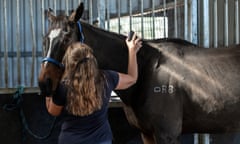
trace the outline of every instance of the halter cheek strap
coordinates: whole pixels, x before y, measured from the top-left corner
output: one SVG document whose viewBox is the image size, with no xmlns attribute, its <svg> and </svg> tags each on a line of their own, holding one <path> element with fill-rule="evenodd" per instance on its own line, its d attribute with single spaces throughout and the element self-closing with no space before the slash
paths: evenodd
<svg viewBox="0 0 240 144">
<path fill-rule="evenodd" d="M 53 64 L 62 69 L 64 69 L 64 65 L 56 60 L 52 58 L 48 57 L 45 57 L 42 61 L 42 63 L 47 62 L 53 63 Z"/>
<path fill-rule="evenodd" d="M 80 34 L 80 42 L 83 43 L 84 43 L 84 37 L 81 24 L 79 20 L 78 22 L 77 22 Z"/>
</svg>

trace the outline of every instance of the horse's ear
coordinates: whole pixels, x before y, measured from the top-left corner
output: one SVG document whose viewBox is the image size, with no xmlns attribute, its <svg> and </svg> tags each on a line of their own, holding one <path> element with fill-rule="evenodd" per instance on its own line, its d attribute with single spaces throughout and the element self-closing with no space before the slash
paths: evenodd
<svg viewBox="0 0 240 144">
<path fill-rule="evenodd" d="M 47 13 L 48 19 L 51 23 L 53 21 L 57 18 L 56 17 L 53 10 L 50 8 L 49 8 Z"/>
<path fill-rule="evenodd" d="M 82 15 L 84 10 L 84 5 L 82 1 L 75 12 L 71 12 L 73 13 L 71 14 L 69 19 L 76 22 L 80 19 Z"/>
</svg>

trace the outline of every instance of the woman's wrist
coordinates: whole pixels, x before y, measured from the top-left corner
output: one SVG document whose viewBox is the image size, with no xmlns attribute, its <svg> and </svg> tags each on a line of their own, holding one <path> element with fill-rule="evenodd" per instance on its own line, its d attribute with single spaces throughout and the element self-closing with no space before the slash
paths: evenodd
<svg viewBox="0 0 240 144">
<path fill-rule="evenodd" d="M 136 54 L 137 53 L 137 49 L 135 48 L 128 48 L 129 54 Z"/>
</svg>

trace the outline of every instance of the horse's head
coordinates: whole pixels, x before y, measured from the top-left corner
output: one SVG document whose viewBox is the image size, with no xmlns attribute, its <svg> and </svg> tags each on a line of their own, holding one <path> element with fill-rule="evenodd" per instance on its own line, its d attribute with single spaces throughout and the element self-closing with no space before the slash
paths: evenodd
<svg viewBox="0 0 240 144">
<path fill-rule="evenodd" d="M 50 8 L 47 14 L 49 22 L 50 22 L 49 28 L 47 33 L 44 37 L 43 44 L 44 57 L 42 61 L 40 74 L 39 75 L 38 80 L 40 89 L 42 93 L 47 92 L 51 92 L 55 90 L 58 82 L 61 80 L 61 77 L 64 71 L 64 65 L 62 64 L 62 60 L 66 51 L 67 47 L 72 43 L 80 40 L 83 39 L 83 35 L 82 37 L 80 30 L 79 32 L 79 25 L 78 21 L 81 17 L 83 12 L 84 7 L 82 2 L 77 9 L 77 10 L 73 12 L 70 16 L 63 15 L 55 16 L 52 10 Z"/>
</svg>

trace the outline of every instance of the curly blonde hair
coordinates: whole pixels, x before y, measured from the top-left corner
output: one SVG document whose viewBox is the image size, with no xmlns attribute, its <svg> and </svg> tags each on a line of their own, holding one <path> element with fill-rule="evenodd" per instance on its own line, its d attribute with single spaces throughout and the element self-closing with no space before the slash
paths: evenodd
<svg viewBox="0 0 240 144">
<path fill-rule="evenodd" d="M 102 98 L 104 90 L 104 77 L 102 73 L 98 68 L 97 62 L 94 56 L 91 48 L 85 44 L 75 43 L 69 46 L 64 57 L 65 71 L 63 76 L 63 80 L 65 81 L 66 86 L 68 90 L 67 97 L 67 103 L 66 108 L 68 112 L 74 115 L 79 116 L 84 116 L 89 115 L 95 111 L 101 109 L 102 103 Z"/>
</svg>

